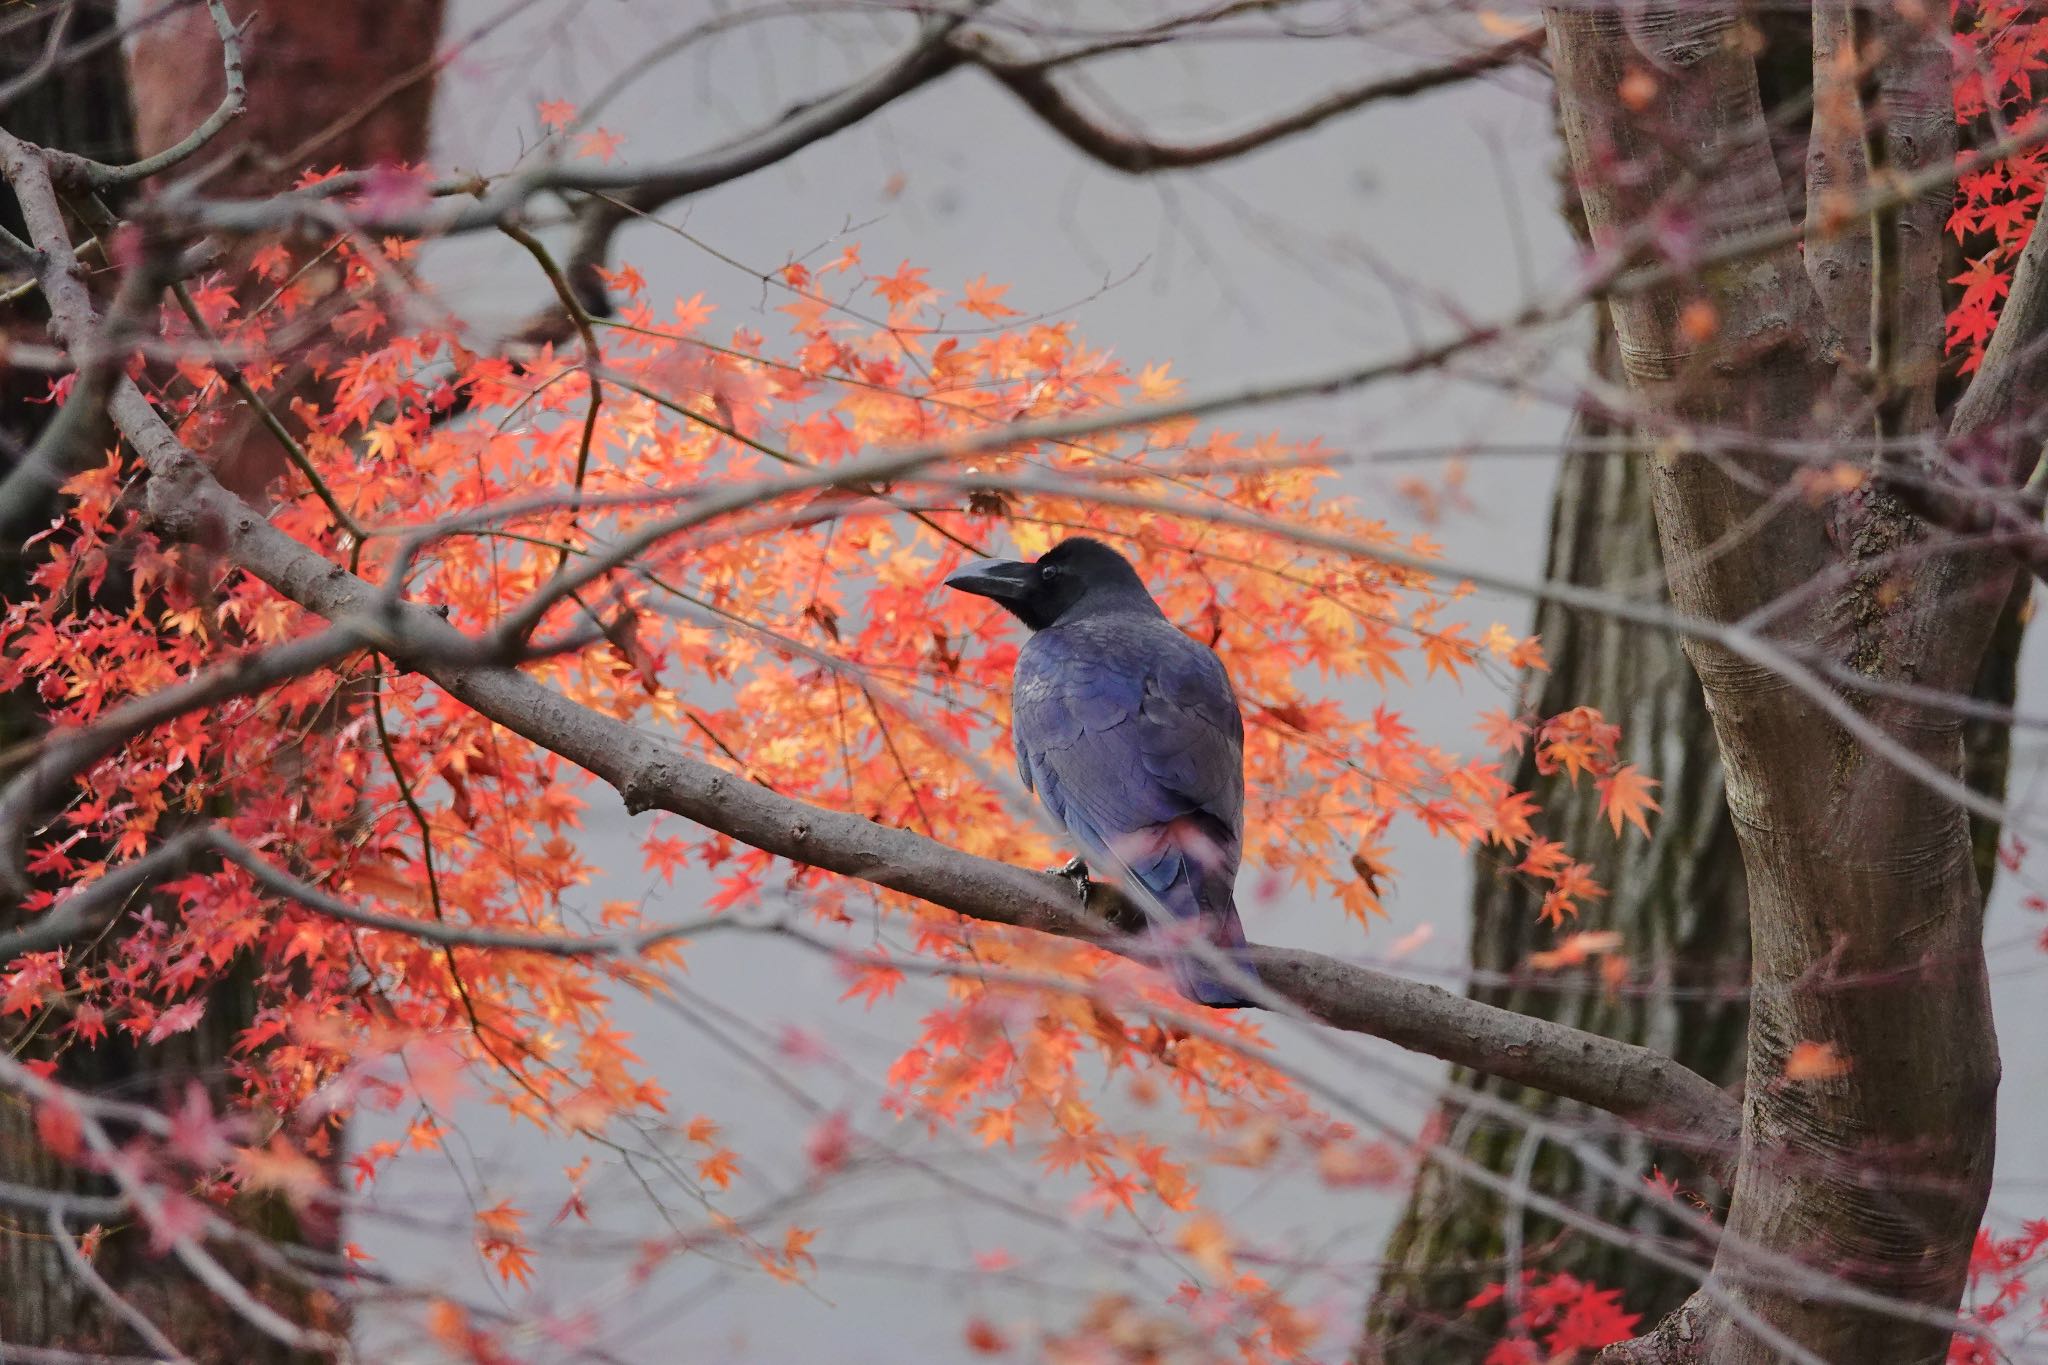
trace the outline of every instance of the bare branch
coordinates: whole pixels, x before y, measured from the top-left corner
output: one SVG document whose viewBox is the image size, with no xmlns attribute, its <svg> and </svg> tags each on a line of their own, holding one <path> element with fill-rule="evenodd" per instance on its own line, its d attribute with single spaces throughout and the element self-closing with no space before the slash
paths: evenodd
<svg viewBox="0 0 2048 1365">
<path fill-rule="evenodd" d="M 112 917 L 131 897 L 167 878 L 181 873 L 208 842 L 202 832 L 187 832 L 171 838 L 142 857 L 119 866 L 91 882 L 70 888 L 52 907 L 17 930 L 0 937 L 0 960 L 11 960 L 26 953 L 50 950 L 76 939 Z"/>
<path fill-rule="evenodd" d="M 80 1249 L 65 1223 L 65 1214 L 54 1208 L 46 1210 L 46 1228 L 71 1273 L 86 1286 L 100 1302 L 136 1333 L 148 1347 L 166 1361 L 189 1365 L 189 1360 L 140 1309 L 116 1291 L 99 1273 Z"/>
<path fill-rule="evenodd" d="M 17 98 L 30 90 L 56 70 L 63 56 L 63 43 L 77 12 L 77 4 L 60 3 L 51 17 L 42 52 L 27 69 L 0 87 L 0 110 L 4 110 Z"/>
<path fill-rule="evenodd" d="M 1331 94 L 1298 110 L 1239 133 L 1200 143 L 1167 143 L 1103 126 L 1069 100 L 1050 72 L 1059 59 L 1029 59 L 1010 54 L 992 34 L 972 32 L 955 40 L 953 47 L 1016 95 L 1030 111 L 1075 148 L 1107 167 L 1130 174 L 1196 167 L 1236 157 L 1311 130 L 1329 120 L 1371 104 L 1428 92 L 1506 67 L 1541 50 L 1546 37 L 1539 26 L 1511 38 L 1438 65 L 1368 81 Z"/>
<path fill-rule="evenodd" d="M 246 90 L 239 31 L 222 0 L 205 0 L 221 42 L 226 87 L 220 104 L 184 138 L 150 157 L 120 166 L 112 166 L 70 153 L 49 153 L 53 171 L 60 179 L 87 189 L 105 189 L 140 182 L 173 168 L 200 152 L 245 110 Z"/>
</svg>

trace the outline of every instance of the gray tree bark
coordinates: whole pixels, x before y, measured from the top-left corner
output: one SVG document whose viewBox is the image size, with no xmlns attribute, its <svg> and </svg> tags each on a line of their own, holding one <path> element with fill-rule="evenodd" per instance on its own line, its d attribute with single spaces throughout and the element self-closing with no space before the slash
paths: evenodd
<svg viewBox="0 0 2048 1365">
<path fill-rule="evenodd" d="M 1700 1074 L 1733 1088 L 1744 1072 L 1749 926 L 1740 852 L 1725 806 L 1717 748 L 1697 681 L 1674 639 L 1545 606 L 1536 627 L 1554 653 L 1551 671 L 1535 680 L 1539 714 L 1583 701 L 1622 721 L 1628 759 L 1661 781 L 1667 811 L 1647 850 L 1625 846 L 1595 861 L 1610 896 L 1587 921 L 1624 934 L 1636 976 L 1654 989 L 1630 1000 L 1486 983 L 1549 944 L 1552 934 L 1536 925 L 1533 899 L 1480 865 L 1472 903 L 1473 995 L 1664 1050 Z M 1484 1286 L 1508 1277 L 1509 1227 L 1516 1228 L 1522 1268 L 1567 1273 L 1623 1291 L 1626 1306 L 1654 1321 L 1678 1306 L 1692 1286 L 1683 1276 L 1562 1229 L 1433 1166 L 1424 1172 L 1392 1237 L 1360 1349 L 1360 1359 L 1396 1365 L 1477 1365 L 1494 1341 L 1499 1311 L 1476 1320 L 1463 1306 Z M 1817 147 L 1808 106 L 1815 63 L 1834 61 L 1851 35 L 1846 11 L 1806 12 L 1772 11 L 1751 16 L 1760 35 L 1754 64 L 1763 108 L 1775 112 L 1769 136 L 1788 214 L 1805 219 L 1809 172 L 1821 192 L 1841 181 L 1853 193 L 1862 155 L 1852 109 L 1824 105 Z M 1547 575 L 1626 593 L 1664 582 L 1648 485 L 1634 460 L 1581 456 L 1566 462 L 1553 503 Z M 1471 1091 L 1519 1105 L 1532 1117 L 1583 1125 L 1587 1112 L 1550 1096 L 1458 1070 L 1435 1120 L 1462 1154 L 1506 1178 L 1525 1162 L 1530 1187 L 1623 1227 L 1669 1231 L 1649 1201 L 1589 1175 L 1554 1144 L 1529 1154 L 1521 1125 L 1483 1117 L 1464 1098 Z M 2010 708 L 2015 697 L 2026 583 L 2006 602 L 1971 695 Z M 1629 1170 L 1655 1164 L 1719 1212 L 1726 1194 L 1682 1152 L 1657 1151 L 1636 1135 L 1581 1134 Z M 1583 853 L 1606 847 L 1593 805 L 1524 761 L 1516 779 L 1567 832 L 1568 845 Z M 2003 799 L 2010 752 L 2009 725 L 1974 719 L 1964 727 L 1965 780 L 1974 791 Z M 1870 241 L 1851 237 L 1817 241 L 1812 258 L 1820 269 L 1852 268 L 1867 282 Z M 1979 888 L 1987 897 L 1996 868 L 1997 822 L 1971 816 Z M 1596 322 L 1591 369 L 1605 381 L 1622 383 L 1612 325 L 1603 312 Z M 1595 411 L 1581 421 L 1580 437 L 1616 436 L 1626 431 Z M 1946 101 L 1923 99 L 1916 132 L 1946 113 Z M 1583 233 L 1583 209 L 1568 186 L 1563 211 Z M 1644 952 L 1674 957 L 1645 971 Z M 1920 84 L 1940 86 L 1939 71 L 1922 71 Z M 1960 252 L 1941 278 L 1960 274 Z"/>
</svg>

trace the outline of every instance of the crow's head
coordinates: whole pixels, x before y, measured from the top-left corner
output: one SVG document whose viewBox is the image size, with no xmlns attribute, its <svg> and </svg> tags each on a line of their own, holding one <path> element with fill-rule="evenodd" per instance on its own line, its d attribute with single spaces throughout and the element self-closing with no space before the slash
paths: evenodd
<svg viewBox="0 0 2048 1365">
<path fill-rule="evenodd" d="M 1034 561 L 985 559 L 963 566 L 944 581 L 950 588 L 993 599 L 1035 631 L 1090 615 L 1121 611 L 1159 612 L 1135 569 L 1123 556 L 1097 540 L 1071 537 Z"/>
</svg>

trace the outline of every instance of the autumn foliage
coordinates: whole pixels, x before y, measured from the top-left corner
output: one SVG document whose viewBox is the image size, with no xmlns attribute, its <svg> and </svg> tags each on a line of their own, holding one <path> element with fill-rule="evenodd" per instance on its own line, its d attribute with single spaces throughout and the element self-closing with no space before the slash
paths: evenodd
<svg viewBox="0 0 2048 1365">
<path fill-rule="evenodd" d="M 1382 839 L 1395 820 L 1494 851 L 1505 869 L 1542 887 L 1545 916 L 1562 925 L 1602 890 L 1501 776 L 1498 751 L 1535 743 L 1542 763 L 1593 782 L 1618 834 L 1657 808 L 1646 780 L 1614 761 L 1614 731 L 1591 712 L 1487 721 L 1491 752 L 1461 755 L 1424 742 L 1384 706 L 1356 713 L 1326 696 L 1327 682 L 1542 666 L 1540 647 L 1497 626 L 1475 635 L 1425 568 L 1434 548 L 1335 494 L 1318 450 L 1167 419 L 1133 431 L 993 450 L 962 477 L 750 501 L 707 525 L 681 527 L 526 621 L 533 675 L 579 703 L 662 731 L 750 781 L 1015 864 L 1042 865 L 1062 853 L 1007 778 L 1006 688 L 1018 641 L 988 607 L 942 591 L 939 580 L 969 552 L 1006 545 L 1029 555 L 1078 530 L 1109 537 L 1136 557 L 1167 613 L 1227 660 L 1248 719 L 1248 902 L 1301 894 L 1368 929 L 1394 876 Z M 710 494 L 871 451 L 1172 399 L 1177 381 L 1088 347 L 1068 323 L 1023 317 L 985 277 L 944 289 L 911 263 L 877 271 L 854 248 L 778 274 L 786 336 L 720 330 L 700 298 L 657 302 L 630 267 L 606 277 L 620 310 L 580 341 L 495 352 L 419 304 L 408 243 L 339 237 L 312 253 L 266 248 L 243 275 L 204 278 L 159 321 L 184 358 L 132 370 L 195 451 L 247 436 L 234 376 L 204 358 L 219 346 L 262 357 L 317 302 L 332 313 L 320 340 L 296 353 L 315 381 L 283 391 L 285 359 L 243 364 L 238 377 L 285 402 L 296 444 L 270 519 L 341 566 L 485 634 L 558 579 Z M 540 1126 L 591 1135 L 627 1114 L 677 1126 L 712 1207 L 748 1164 L 720 1142 L 716 1115 L 676 1112 L 609 1017 L 609 999 L 689 967 L 691 945 L 669 942 L 630 962 L 446 946 L 345 924 L 274 896 L 228 865 L 174 879 L 96 942 L 26 954 L 6 967 L 0 1014 L 34 1023 L 47 1049 L 159 1043 L 200 1023 L 208 990 L 237 963 L 252 971 L 260 1007 L 234 1044 L 232 1118 L 194 1091 L 179 1136 L 135 1157 L 204 1199 L 253 1185 L 317 1203 L 343 1118 L 354 1105 L 408 1106 L 411 1147 L 438 1144 L 465 1085 Z M 149 729 L 83 775 L 28 849 L 39 913 L 203 815 L 294 875 L 364 907 L 425 922 L 552 933 L 633 930 L 689 907 L 591 902 L 576 833 L 588 802 L 571 767 L 367 648 L 335 666 Z M 710 870 L 713 914 L 772 901 L 825 932 L 875 910 L 901 923 L 921 967 L 951 973 L 949 1004 L 927 1016 L 887 1077 L 896 1113 L 1003 1144 L 1033 1133 L 1048 1168 L 1086 1177 L 1085 1208 L 1180 1221 L 1211 1293 L 1231 1297 L 1247 1350 L 1291 1355 L 1284 1301 L 1233 1265 L 1189 1158 L 1102 1118 L 1090 1097 L 1094 1065 L 1140 1070 L 1219 1136 L 1258 1113 L 1291 1115 L 1284 1139 L 1351 1184 L 1356 1142 L 1262 1061 L 1259 1025 L 1241 1018 L 1189 1034 L 1177 999 L 1148 971 L 1069 940 L 972 924 L 672 822 L 649 821 L 642 847 L 650 871 Z M 119 448 L 67 485 L 68 512 L 34 537 L 33 590 L 0 621 L 0 687 L 32 689 L 57 729 L 93 725 L 123 701 L 316 631 L 318 621 L 202 546 L 161 544 L 139 523 L 132 455 Z M 503 1202 L 477 1214 L 477 1247 L 507 1280 L 530 1276 L 529 1214 Z M 802 1275 L 812 1229 L 764 1234 L 728 1228 L 770 1274 Z M 846 938 L 846 997 L 892 993 L 904 964 Z M 1204 516 L 1218 507 L 1317 532 L 1344 553 Z M 348 1154 L 349 1180 L 367 1182 L 404 1144 L 385 1142 Z M 846 1159 L 828 1123 L 809 1149 L 821 1175 Z M 51 1145 L 85 1160 L 56 1101 Z"/>
<path fill-rule="evenodd" d="M 2037 219 L 2048 174 L 2048 149 L 2037 144 L 1959 176 L 1949 228 L 1965 253 L 1965 271 L 1950 282 L 1962 291 L 1946 322 L 1950 352 L 1960 355 L 1962 373 L 1973 373 L 1980 363 L 2012 280 L 2013 269 Z M 2039 116 L 2035 86 L 2037 75 L 2048 63 L 2048 25 L 2040 24 L 2035 6 L 2003 0 L 1954 0 L 1957 119 L 1983 142 L 2026 131 Z"/>
<path fill-rule="evenodd" d="M 777 272 L 778 334 L 723 327 L 703 298 L 660 299 L 629 265 L 603 276 L 617 311 L 533 345 L 472 336 L 419 283 L 413 242 L 346 234 L 254 257 L 196 282 L 154 320 L 169 355 L 129 366 L 185 444 L 204 455 L 253 438 L 242 383 L 281 409 L 271 523 L 342 570 L 432 607 L 474 638 L 513 632 L 527 673 L 575 703 L 657 732 L 750 783 L 1021 867 L 1060 862 L 1063 849 L 1009 776 L 1008 682 L 1020 639 L 997 609 L 940 587 L 964 557 L 1001 549 L 1032 556 L 1078 531 L 1109 539 L 1135 559 L 1168 616 L 1224 658 L 1246 715 L 1246 920 L 1285 895 L 1370 933 L 1396 880 L 1387 832 L 1409 821 L 1530 883 L 1556 941 L 1525 965 L 1542 972 L 1594 963 L 1610 989 L 1628 974 L 1625 935 L 1574 924 L 1604 889 L 1504 774 L 1508 754 L 1584 786 L 1618 839 L 1649 831 L 1656 783 L 1617 757 L 1618 730 L 1595 710 L 1475 716 L 1471 752 L 1426 742 L 1393 709 L 1334 701 L 1337 680 L 1455 680 L 1545 666 L 1539 641 L 1463 619 L 1464 587 L 1434 572 L 1435 546 L 1340 493 L 1325 450 L 1172 418 L 1004 445 L 884 483 L 777 494 L 772 480 L 876 451 L 982 440 L 1001 430 L 1171 403 L 1178 381 L 1089 346 L 1069 322 L 1025 315 L 989 277 L 939 282 L 913 263 L 868 263 L 855 245 Z M 553 935 L 614 934 L 770 907 L 838 956 L 849 1008 L 891 996 L 909 971 L 942 975 L 947 990 L 886 1073 L 888 1118 L 1006 1148 L 1028 1137 L 1044 1171 L 1074 1182 L 1073 1218 L 1137 1218 L 1189 1276 L 1164 1303 L 1106 1296 L 1047 1329 L 1054 1353 L 1113 1339 L 1169 1351 L 1193 1322 L 1255 1361 L 1307 1355 L 1321 1330 L 1203 1196 L 1208 1170 L 1297 1161 L 1331 1191 L 1403 1180 L 1420 1154 L 1359 1133 L 1272 1060 L 1256 1014 L 1194 1016 L 1154 971 L 1077 941 L 970 921 L 667 818 L 640 829 L 643 867 L 672 887 L 686 870 L 714 884 L 703 904 L 597 900 L 579 833 L 594 798 L 581 771 L 380 654 L 372 642 L 333 665 L 147 728 L 79 776 L 29 840 L 29 920 L 203 819 L 297 878 L 362 908 L 422 925 Z M 673 1138 L 705 1223 L 640 1250 L 636 1275 L 714 1243 L 775 1280 L 804 1280 L 827 1228 L 736 1217 L 750 1169 L 712 1105 L 664 1094 L 612 1016 L 622 992 L 659 992 L 713 949 L 684 939 L 621 957 L 455 945 L 340 921 L 214 861 L 136 898 L 106 935 L 20 956 L 0 970 L 0 1015 L 35 1035 L 32 1070 L 47 1079 L 65 1049 L 162 1045 L 206 1021 L 210 992 L 239 972 L 258 1005 L 231 1047 L 231 1087 L 166 1097 L 167 1123 L 102 1151 L 59 1086 L 37 1096 L 37 1131 L 58 1157 L 157 1184 L 142 1232 L 163 1251 L 240 1193 L 268 1192 L 306 1209 L 373 1182 L 400 1152 L 448 1144 L 461 1106 L 479 1098 L 553 1134 L 595 1141 L 628 1120 Z M 141 516 L 136 453 L 119 446 L 64 486 L 65 512 L 31 538 L 31 586 L 0 615 L 0 690 L 31 693 L 58 734 L 101 723 L 124 702 L 317 633 L 326 625 L 204 544 L 159 542 Z M 2038 146 L 1962 177 L 1951 227 L 1968 257 L 1948 337 L 1966 372 L 1979 362 L 2048 178 Z M 1499 1336 L 1492 1365 L 1575 1359 L 1636 1330 L 1617 1293 L 1527 1269 L 1469 1304 Z M 1961 6 L 1958 117 L 1975 128 L 2026 114 L 2048 44 L 2022 5 Z M 503 1282 L 534 1279 L 539 1225 L 586 1220 L 584 1154 L 546 1207 L 480 1199 L 473 1245 Z M 1975 1315 L 1986 1324 L 2019 1310 L 2048 1233 L 1980 1244 Z M 834 1111 L 805 1135 L 806 1178 L 828 1182 L 860 1165 L 857 1125 Z M 1108 1075 L 1149 1104 L 1168 1097 L 1203 1137 L 1178 1147 L 1103 1098 Z M 502 1359 L 491 1324 L 445 1301 L 425 1321 L 455 1356 Z M 344 1150 L 345 1120 L 362 1105 L 406 1114 L 405 1137 Z M 1786 1079 L 1821 1084 L 1848 1067 L 1824 1041 L 1797 1042 Z M 961 1323 L 968 1354 L 1008 1353 L 1015 1331 L 975 1314 Z M 382 205 L 417 194 L 423 175 L 390 170 L 360 191 Z M 576 153 L 609 161 L 618 141 L 598 128 Z M 542 128 L 568 128 L 575 111 L 550 101 Z M 1962 1337 L 1953 1360 L 1991 1359 Z"/>
</svg>

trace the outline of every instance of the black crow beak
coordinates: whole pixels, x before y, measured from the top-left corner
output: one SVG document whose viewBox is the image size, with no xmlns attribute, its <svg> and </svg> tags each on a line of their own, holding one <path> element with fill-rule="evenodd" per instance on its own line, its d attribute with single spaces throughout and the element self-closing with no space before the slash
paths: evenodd
<svg viewBox="0 0 2048 1365">
<path fill-rule="evenodd" d="M 1038 576 L 1037 566 L 1033 563 L 995 559 L 983 559 L 965 565 L 943 580 L 946 586 L 967 593 L 987 597 L 1002 603 L 1015 603 L 1023 601 L 1035 586 Z"/>
</svg>

